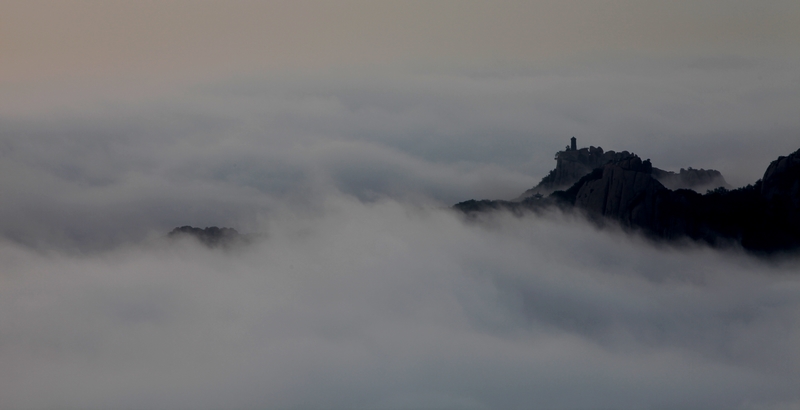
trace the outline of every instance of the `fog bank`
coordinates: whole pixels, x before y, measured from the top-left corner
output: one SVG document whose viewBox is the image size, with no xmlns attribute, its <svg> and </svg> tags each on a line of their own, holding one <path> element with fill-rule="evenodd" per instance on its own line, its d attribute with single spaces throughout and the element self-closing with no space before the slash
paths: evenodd
<svg viewBox="0 0 800 410">
<path fill-rule="evenodd" d="M 5 241 L 0 247 L 4 267 L 0 279 L 0 401 L 4 408 L 160 409 L 349 408 L 418 409 L 510 408 L 637 409 L 643 408 L 764 409 L 792 408 L 800 402 L 796 387 L 800 381 L 800 281 L 796 259 L 768 264 L 738 253 L 690 247 L 655 247 L 614 231 L 597 231 L 579 220 L 555 214 L 542 218 L 495 215 L 480 223 L 465 223 L 453 212 L 383 200 L 366 204 L 348 196 L 328 195 L 313 212 L 280 209 L 262 221 L 263 240 L 231 251 L 211 250 L 189 240 L 169 243 L 160 238 L 87 256 L 30 250 Z"/>
</svg>

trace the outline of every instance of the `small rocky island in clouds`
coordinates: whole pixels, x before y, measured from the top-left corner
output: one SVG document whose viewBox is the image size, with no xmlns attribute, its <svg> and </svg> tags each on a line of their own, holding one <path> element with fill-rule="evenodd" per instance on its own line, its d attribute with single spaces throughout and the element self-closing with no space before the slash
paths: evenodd
<svg viewBox="0 0 800 410">
<path fill-rule="evenodd" d="M 654 239 L 675 240 L 689 238 L 716 246 L 740 246 L 759 255 L 800 249 L 800 150 L 777 159 L 770 164 L 761 179 L 745 187 L 731 190 L 719 171 L 688 168 L 677 173 L 654 168 L 649 160 L 643 160 L 634 153 L 606 151 L 599 147 L 577 148 L 574 136 L 570 146 L 556 154 L 557 166 L 539 184 L 512 201 L 492 200 L 470 200 L 456 204 L 454 208 L 471 215 L 494 210 L 509 210 L 519 214 L 528 211 L 537 212 L 552 207 L 585 213 L 588 218 L 600 224 L 614 221 L 627 229 L 641 232 Z"/>
<path fill-rule="evenodd" d="M 182 226 L 174 229 L 168 234 L 168 238 L 174 239 L 187 238 L 193 238 L 210 248 L 215 248 L 219 247 L 226 248 L 237 245 L 248 243 L 251 239 L 249 236 L 241 234 L 236 230 L 232 228 L 211 226 L 203 229 L 190 226 Z"/>
</svg>

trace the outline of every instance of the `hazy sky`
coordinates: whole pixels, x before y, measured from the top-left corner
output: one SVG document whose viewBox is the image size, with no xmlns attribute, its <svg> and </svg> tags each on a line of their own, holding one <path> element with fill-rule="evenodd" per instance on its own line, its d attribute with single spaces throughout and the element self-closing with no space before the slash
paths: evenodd
<svg viewBox="0 0 800 410">
<path fill-rule="evenodd" d="M 599 231 L 573 216 L 517 217 L 498 215 L 467 224 L 445 208 L 467 198 L 509 199 L 532 187 L 556 165 L 553 156 L 575 135 L 579 145 L 633 151 L 662 169 L 715 168 L 735 187 L 757 181 L 771 161 L 800 147 L 800 1 L 738 1 L 276 2 L 130 1 L 74 2 L 0 1 L 0 409 L 245 409 L 278 408 L 447 409 L 542 408 L 597 409 L 796 409 L 800 404 L 800 284 L 797 259 L 766 263 L 732 250 L 718 251 L 687 244 L 667 248 L 610 230 Z M 167 243 L 162 236 L 178 225 L 231 227 L 261 236 L 255 245 L 231 252 L 210 251 L 190 242 Z"/>
<path fill-rule="evenodd" d="M 413 2 L 250 2 L 158 1 L 54 2 L 20 1 L 0 4 L 0 114 L 6 121 L 21 117 L 34 123 L 64 115 L 75 122 L 111 105 L 128 118 L 137 107 L 165 103 L 176 109 L 193 110 L 198 86 L 254 98 L 253 104 L 277 97 L 271 88 L 279 87 L 296 99 L 327 98 L 346 104 L 358 96 L 362 104 L 388 115 L 416 109 L 430 116 L 433 124 L 422 130 L 410 120 L 390 124 L 401 134 L 418 133 L 424 144 L 438 144 L 437 125 L 449 120 L 470 130 L 453 130 L 451 146 L 514 145 L 510 150 L 534 160 L 524 170 L 537 180 L 553 163 L 542 163 L 573 134 L 587 145 L 633 150 L 663 167 L 718 167 L 737 185 L 752 182 L 774 157 L 796 148 L 800 46 L 800 6 L 795 2 L 683 1 L 535 2 Z M 499 158 L 501 166 L 523 167 L 521 156 Z M 480 113 L 480 127 L 467 122 Z M 346 124 L 357 128 L 362 122 L 346 119 Z M 375 99 L 392 101 L 391 106 L 381 106 Z M 351 113 L 366 107 L 347 105 Z M 252 107 L 254 116 L 270 116 Z M 377 114 L 368 116 L 373 122 L 382 120 Z M 215 94 L 204 99 L 220 102 Z"/>
<path fill-rule="evenodd" d="M 361 1 L 311 2 L 304 1 L 264 2 L 153 1 L 61 2 L 27 2 L 3 3 L 3 82 L 17 82 L 23 79 L 36 82 L 44 78 L 161 77 L 191 77 L 199 73 L 223 76 L 232 73 L 287 69 L 324 69 L 376 64 L 437 66 L 441 64 L 502 66 L 508 64 L 557 64 L 570 58 L 618 53 L 673 57 L 683 55 L 717 56 L 731 54 L 747 57 L 797 56 L 800 8 L 796 2 L 696 1 L 647 2 L 631 1 L 578 2 L 562 1 L 504 1 L 496 2 L 450 1 L 429 2 L 421 1 L 387 2 Z"/>
</svg>

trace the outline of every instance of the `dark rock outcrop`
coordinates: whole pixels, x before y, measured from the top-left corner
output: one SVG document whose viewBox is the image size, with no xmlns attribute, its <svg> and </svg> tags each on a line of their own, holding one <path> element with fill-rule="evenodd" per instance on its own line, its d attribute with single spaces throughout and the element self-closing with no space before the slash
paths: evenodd
<svg viewBox="0 0 800 410">
<path fill-rule="evenodd" d="M 547 197 L 535 196 L 517 202 L 501 201 L 466 201 L 453 207 L 467 214 L 502 209 L 510 210 L 518 214 L 527 211 L 538 211 L 554 205 L 567 210 L 580 210 L 597 223 L 613 221 L 626 228 L 639 231 L 652 238 L 669 240 L 689 238 L 717 246 L 736 244 L 754 253 L 763 254 L 800 249 L 800 150 L 780 158 L 770 164 L 762 179 L 751 185 L 733 190 L 719 187 L 702 195 L 690 189 L 671 190 L 656 179 L 657 171 L 648 160 L 643 161 L 633 154 L 611 161 L 583 176 L 567 190 L 554 192 Z"/>
<path fill-rule="evenodd" d="M 526 191 L 519 197 L 516 200 L 520 201 L 524 199 L 538 194 L 546 196 L 557 190 L 565 189 L 571 186 L 582 177 L 611 161 L 617 161 L 632 155 L 626 151 L 620 152 L 610 151 L 604 152 L 601 147 L 592 147 L 573 150 L 569 149 L 556 153 L 555 159 L 557 163 L 556 168 L 543 178 L 538 185 Z"/>
<path fill-rule="evenodd" d="M 761 189 L 760 193 L 763 198 L 770 203 L 770 212 L 775 213 L 784 213 L 791 219 L 793 223 L 798 223 L 800 216 L 800 149 L 786 157 L 781 156 L 770 164 L 765 173 L 762 179 Z"/>
<path fill-rule="evenodd" d="M 765 204 L 765 223 L 773 229 L 772 233 L 777 241 L 784 242 L 791 242 L 800 247 L 800 149 L 785 157 L 781 156 L 769 165 L 762 179 L 759 193 Z"/>
<path fill-rule="evenodd" d="M 184 226 L 173 229 L 167 236 L 170 238 L 192 237 L 205 245 L 212 248 L 217 247 L 227 247 L 248 242 L 248 238 L 238 232 L 232 228 L 220 228 L 215 226 L 207 227 L 203 229 L 190 226 Z"/>
<path fill-rule="evenodd" d="M 633 155 L 627 158 L 606 164 L 602 169 L 602 175 L 598 180 L 586 180 L 577 192 L 574 206 L 584 210 L 591 215 L 614 219 L 627 226 L 648 226 L 654 224 L 657 211 L 658 194 L 667 189 L 652 176 L 652 166 L 649 160 L 643 161 L 638 157 Z"/>
</svg>

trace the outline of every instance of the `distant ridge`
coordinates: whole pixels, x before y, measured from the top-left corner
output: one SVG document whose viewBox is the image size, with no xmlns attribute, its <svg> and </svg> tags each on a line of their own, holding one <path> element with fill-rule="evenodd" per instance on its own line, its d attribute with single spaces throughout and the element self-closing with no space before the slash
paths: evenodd
<svg viewBox="0 0 800 410">
<path fill-rule="evenodd" d="M 232 228 L 228 228 L 224 227 L 220 228 L 215 226 L 207 227 L 203 229 L 190 226 L 175 227 L 167 236 L 173 239 L 184 237 L 192 237 L 205 245 L 212 248 L 219 247 L 229 247 L 238 244 L 249 242 L 249 238 Z"/>
</svg>

